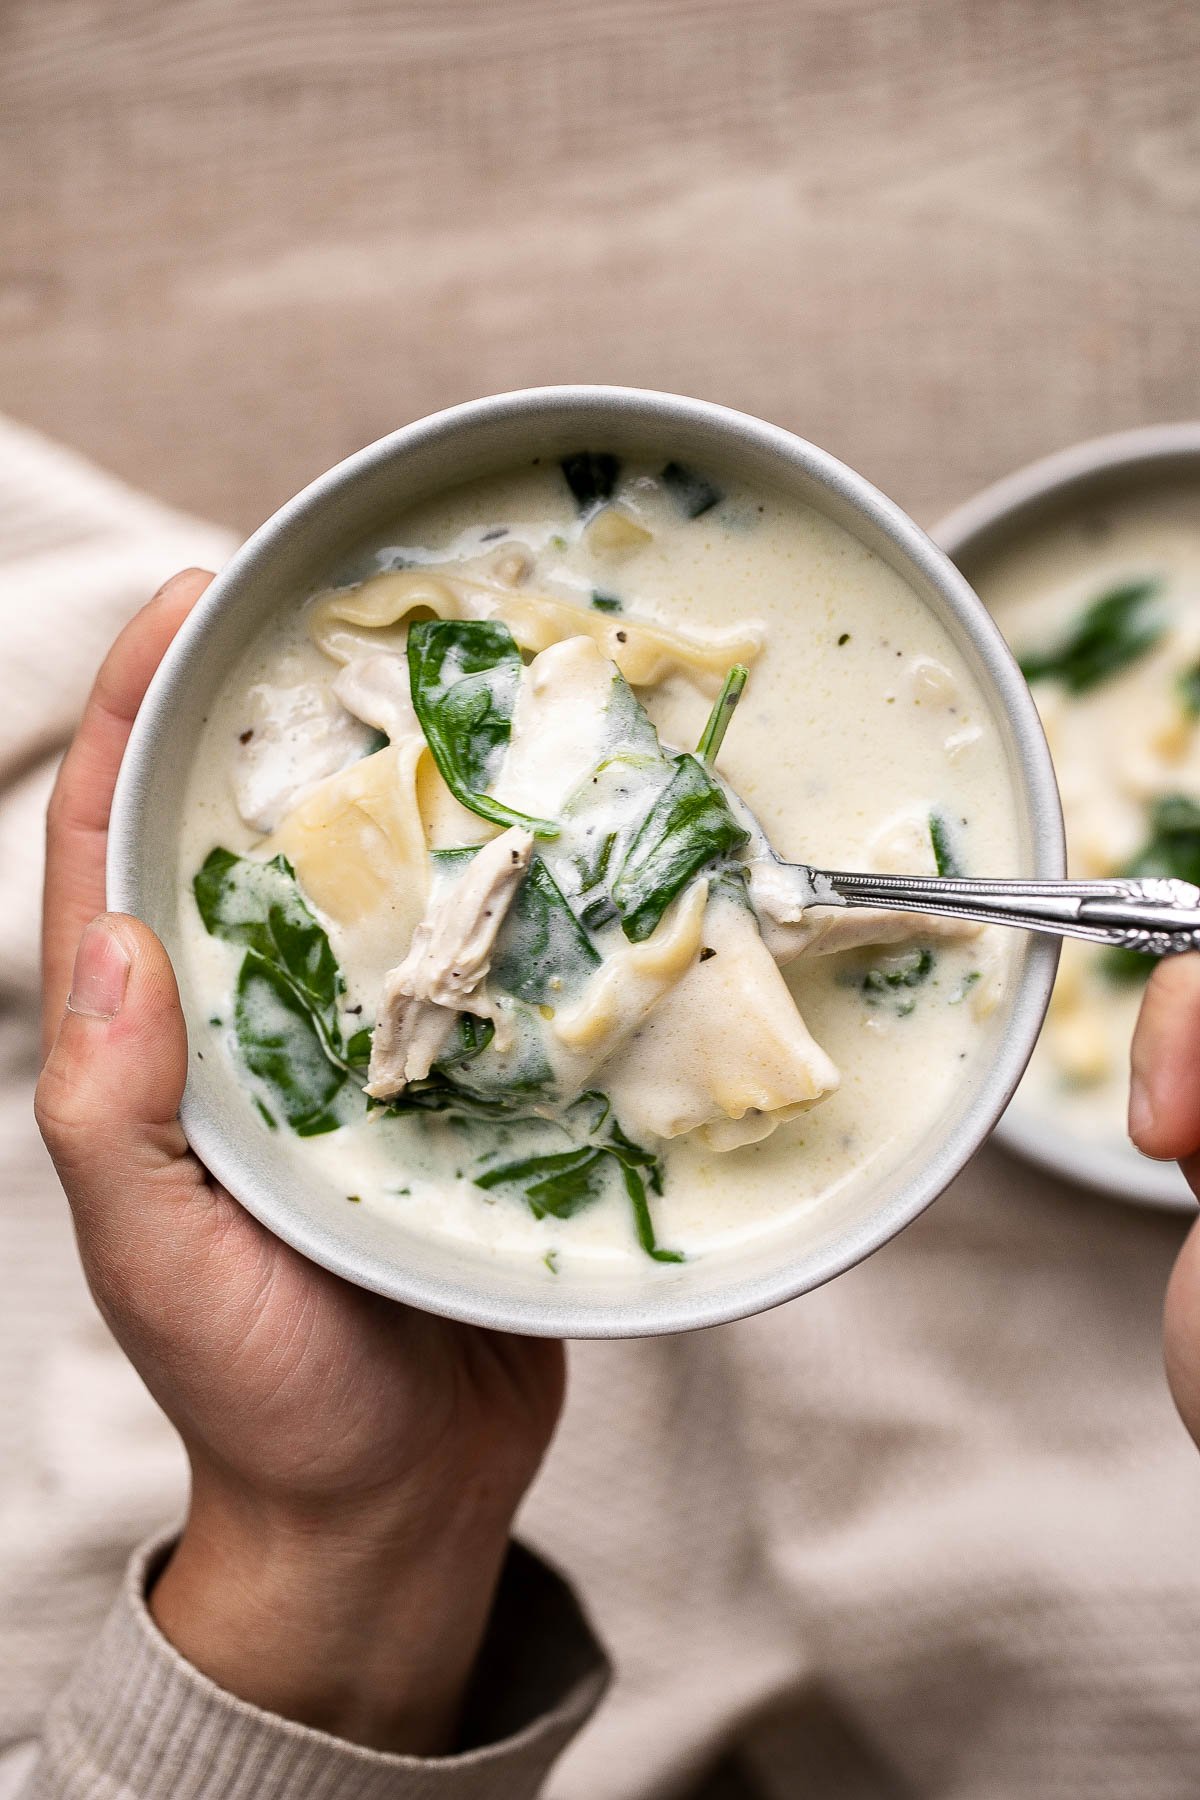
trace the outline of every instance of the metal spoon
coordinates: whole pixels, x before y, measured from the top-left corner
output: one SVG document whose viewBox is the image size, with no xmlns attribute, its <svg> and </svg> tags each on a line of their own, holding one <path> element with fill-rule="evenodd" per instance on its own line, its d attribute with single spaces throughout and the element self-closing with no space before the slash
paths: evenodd
<svg viewBox="0 0 1200 1800">
<path fill-rule="evenodd" d="M 796 876 L 798 906 L 866 906 L 933 914 L 989 924 L 1010 925 L 1063 937 L 1073 937 L 1159 956 L 1200 950 L 1200 888 L 1183 880 L 1162 878 L 1045 882 L 867 874 L 828 871 L 798 864 L 779 864 Z"/>
</svg>

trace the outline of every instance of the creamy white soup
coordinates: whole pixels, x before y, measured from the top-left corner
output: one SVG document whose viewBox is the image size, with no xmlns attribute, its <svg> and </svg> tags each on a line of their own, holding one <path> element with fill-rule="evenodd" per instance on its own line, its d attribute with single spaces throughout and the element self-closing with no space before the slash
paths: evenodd
<svg viewBox="0 0 1200 1800">
<path fill-rule="evenodd" d="M 1200 494 L 1180 487 L 1094 505 L 1029 534 L 974 574 L 977 587 L 1026 670 L 1045 727 L 1062 794 L 1071 876 L 1169 875 L 1200 883 Z M 1125 1143 L 1130 1041 L 1152 959 L 1068 941 L 1065 946 L 1046 1026 L 1022 1084 L 1019 1102 L 1093 1142 Z"/>
<path fill-rule="evenodd" d="M 461 487 L 412 510 L 321 593 L 299 595 L 252 647 L 208 720 L 191 779 L 179 866 L 187 924 L 183 975 L 196 1052 L 233 1058 L 264 1130 L 326 1178 L 330 1206 L 370 1208 L 469 1247 L 543 1262 L 547 1281 L 605 1261 L 629 1276 L 779 1229 L 882 1180 L 932 1127 L 987 1053 L 986 1020 L 1003 994 L 1011 949 L 1003 934 L 883 912 L 801 908 L 779 858 L 898 872 L 1013 872 L 1018 831 L 1003 751 L 981 695 L 946 633 L 894 570 L 817 512 L 666 459 L 643 467 L 594 450 Z"/>
</svg>

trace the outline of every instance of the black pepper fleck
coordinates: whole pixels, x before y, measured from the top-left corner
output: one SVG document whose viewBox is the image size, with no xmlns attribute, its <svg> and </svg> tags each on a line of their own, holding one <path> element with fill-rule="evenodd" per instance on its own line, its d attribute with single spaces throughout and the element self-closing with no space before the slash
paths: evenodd
<svg viewBox="0 0 1200 1800">
<path fill-rule="evenodd" d="M 703 947 L 700 953 L 699 961 L 704 962 L 716 956 L 716 948 L 708 947 Z"/>
<path fill-rule="evenodd" d="M 248 728 L 239 734 L 238 742 L 244 745 L 251 740 L 254 734 L 252 728 Z"/>
</svg>

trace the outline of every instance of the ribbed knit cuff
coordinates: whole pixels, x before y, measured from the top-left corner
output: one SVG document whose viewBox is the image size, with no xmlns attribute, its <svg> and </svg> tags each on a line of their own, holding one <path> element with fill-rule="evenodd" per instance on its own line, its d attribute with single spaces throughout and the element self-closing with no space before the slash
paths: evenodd
<svg viewBox="0 0 1200 1800">
<path fill-rule="evenodd" d="M 557 1756 L 595 1708 L 608 1681 L 607 1661 L 569 1587 L 532 1554 L 515 1545 L 507 1561 L 470 1698 L 467 1742 L 476 1746 L 457 1756 L 428 1759 L 380 1754 L 266 1713 L 223 1692 L 182 1658 L 159 1633 L 145 1606 L 148 1574 L 160 1564 L 169 1546 L 159 1539 L 135 1554 L 121 1592 L 97 1639 L 48 1715 L 40 1762 L 27 1792 L 28 1800 L 322 1800 L 533 1800 Z"/>
</svg>

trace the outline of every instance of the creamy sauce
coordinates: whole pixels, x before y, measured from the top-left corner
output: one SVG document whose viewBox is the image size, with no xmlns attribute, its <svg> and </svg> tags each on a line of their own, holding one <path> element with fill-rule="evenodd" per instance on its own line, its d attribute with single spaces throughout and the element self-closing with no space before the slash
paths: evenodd
<svg viewBox="0 0 1200 1800">
<path fill-rule="evenodd" d="M 725 484 L 719 505 L 690 518 L 651 468 L 625 468 L 612 507 L 581 513 L 554 462 L 463 487 L 415 509 L 339 574 L 339 588 L 366 581 L 359 594 L 305 597 L 251 648 L 207 724 L 191 780 L 178 865 L 188 928 L 182 979 L 195 1048 L 238 1058 L 231 997 L 244 950 L 205 931 L 189 889 L 210 850 L 289 856 L 345 978 L 343 1029 L 375 1022 L 383 983 L 404 957 L 433 892 L 435 914 L 449 890 L 430 848 L 481 844 L 497 830 L 455 801 L 430 772 L 406 692 L 403 621 L 384 624 L 372 576 L 478 582 L 527 655 L 508 758 L 492 789 L 511 808 L 556 816 L 601 741 L 597 697 L 611 689 L 615 657 L 671 753 L 697 747 L 725 669 L 746 659 L 751 678 L 715 765 L 740 821 L 743 802 L 780 856 L 835 867 L 932 870 L 929 815 L 937 813 L 965 873 L 1006 873 L 1016 868 L 1017 820 L 1002 750 L 980 693 L 946 634 L 897 574 L 835 524 L 787 500 Z M 988 1051 L 987 1019 L 1003 992 L 1010 951 L 1003 933 L 953 937 L 908 920 L 844 952 L 780 951 L 791 926 L 760 934 L 754 913 L 707 871 L 680 894 L 644 943 L 627 945 L 619 920 L 600 920 L 591 935 L 601 966 L 584 988 L 541 1010 L 556 1069 L 609 1096 L 622 1130 L 661 1160 L 663 1193 L 649 1198 L 658 1241 L 693 1258 L 783 1227 L 878 1182 L 932 1127 Z M 626 1279 L 654 1279 L 619 1192 L 564 1218 L 537 1218 L 519 1195 L 475 1184 L 489 1125 L 424 1112 L 364 1116 L 327 1134 L 298 1139 L 276 1121 L 279 1144 L 327 1176 L 331 1207 L 355 1203 L 476 1249 L 548 1260 L 547 1280 L 607 1262 Z M 315 683 L 358 713 L 317 750 L 312 783 L 296 792 L 310 710 L 296 693 Z M 619 1050 L 592 1068 L 595 1016 L 626 1031 Z M 569 836 L 540 848 L 564 887 Z M 525 1154 L 523 1126 L 499 1128 L 506 1156 Z M 539 668 L 545 694 L 531 730 L 521 728 Z M 277 719 L 266 759 L 253 750 L 264 718 Z M 388 735 L 389 748 L 361 757 L 371 726 Z M 487 1010 L 490 977 L 462 1004 Z M 513 1023 L 493 1004 L 496 1049 Z M 789 1075 L 788 1104 L 773 1090 L 781 1067 Z M 696 648 L 680 659 L 677 633 Z"/>
<path fill-rule="evenodd" d="M 1154 640 L 1111 675 L 1077 692 L 1051 674 L 1031 681 L 1056 768 L 1066 820 L 1069 873 L 1077 878 L 1118 876 L 1136 864 L 1154 837 L 1154 803 L 1176 795 L 1200 806 L 1200 691 L 1193 701 L 1187 679 L 1200 665 L 1200 495 L 1183 489 L 1125 498 L 1040 528 L 973 573 L 979 592 L 1020 658 L 1062 643 L 1091 604 L 1116 590 L 1146 587 L 1132 626 Z M 1126 1144 L 1129 1050 L 1150 961 L 1118 965 L 1094 946 L 1066 943 L 1048 1019 L 1015 1102 L 1088 1141 Z"/>
</svg>

